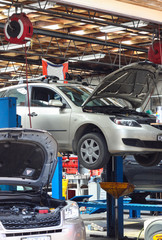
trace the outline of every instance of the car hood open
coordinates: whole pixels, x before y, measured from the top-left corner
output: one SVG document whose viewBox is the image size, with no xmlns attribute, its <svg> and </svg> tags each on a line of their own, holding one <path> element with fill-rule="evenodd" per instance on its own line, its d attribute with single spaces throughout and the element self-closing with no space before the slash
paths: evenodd
<svg viewBox="0 0 162 240">
<path fill-rule="evenodd" d="M 134 63 L 123 67 L 113 72 L 104 78 L 102 82 L 96 87 L 91 95 L 86 100 L 83 104 L 83 108 L 87 103 L 96 98 L 115 97 L 119 98 L 124 99 L 130 102 L 134 108 L 137 108 L 141 106 L 144 102 L 149 94 L 152 93 L 159 79 L 159 75 L 160 67 L 150 62 L 137 62 L 139 63 Z"/>
<path fill-rule="evenodd" d="M 49 133 L 45 131 L 29 129 L 13 128 L 6 129 L 0 129 L 0 185 L 12 185 L 29 186 L 35 188 L 40 188 L 44 187 L 47 183 L 51 181 L 57 164 L 57 144 L 53 137 Z"/>
</svg>

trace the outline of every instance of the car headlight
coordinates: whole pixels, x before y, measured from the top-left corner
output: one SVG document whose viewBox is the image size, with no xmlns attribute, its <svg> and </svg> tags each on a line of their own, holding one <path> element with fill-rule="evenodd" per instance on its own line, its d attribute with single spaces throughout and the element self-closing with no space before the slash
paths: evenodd
<svg viewBox="0 0 162 240">
<path fill-rule="evenodd" d="M 113 120 L 115 124 L 124 126 L 137 127 L 141 127 L 141 125 L 136 121 L 131 119 L 127 119 L 113 118 L 115 119 L 111 119 Z"/>
<path fill-rule="evenodd" d="M 70 206 L 65 207 L 64 212 L 64 216 L 65 220 L 70 219 L 74 219 L 79 218 L 79 208 L 77 203 L 73 202 L 74 203 L 70 204 Z"/>
</svg>

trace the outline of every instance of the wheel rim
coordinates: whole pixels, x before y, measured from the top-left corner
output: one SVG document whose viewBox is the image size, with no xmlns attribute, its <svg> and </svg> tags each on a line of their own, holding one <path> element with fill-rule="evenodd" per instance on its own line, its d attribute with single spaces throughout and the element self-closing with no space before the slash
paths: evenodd
<svg viewBox="0 0 162 240">
<path fill-rule="evenodd" d="M 84 162 L 85 161 L 86 163 L 93 164 L 99 159 L 100 153 L 100 149 L 99 145 L 95 140 L 91 139 L 86 139 L 81 145 L 81 151 L 80 149 L 81 156 Z"/>
</svg>

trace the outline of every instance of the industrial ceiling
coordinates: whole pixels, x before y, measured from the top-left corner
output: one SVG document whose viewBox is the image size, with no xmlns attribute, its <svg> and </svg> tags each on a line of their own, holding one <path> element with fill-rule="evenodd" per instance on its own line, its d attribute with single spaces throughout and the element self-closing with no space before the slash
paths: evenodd
<svg viewBox="0 0 162 240">
<path fill-rule="evenodd" d="M 75 78 L 79 76 L 90 81 L 97 78 L 100 82 L 103 76 L 118 68 L 133 62 L 147 60 L 148 58 L 148 50 L 154 40 L 161 38 L 162 25 L 158 23 L 133 17 L 122 16 L 106 12 L 83 8 L 85 7 L 72 6 L 64 1 L 30 1 L 20 0 L 16 1 L 12 0 L 0 1 L 0 87 L 13 83 L 15 79 L 26 77 L 26 68 L 28 78 L 39 76 L 42 74 L 42 57 L 56 64 L 69 61 L 69 72 Z M 32 39 L 25 44 L 20 44 L 16 46 L 7 42 L 4 36 L 4 27 L 10 16 L 14 13 L 19 13 L 21 12 L 26 13 L 32 23 L 34 29 Z M 136 1 L 126 0 L 120 2 L 133 2 L 133 4 L 148 7 L 148 8 L 162 10 L 162 3 L 158 0 L 151 1 L 145 0 Z M 27 60 L 27 68 L 26 65 L 26 58 Z"/>
</svg>

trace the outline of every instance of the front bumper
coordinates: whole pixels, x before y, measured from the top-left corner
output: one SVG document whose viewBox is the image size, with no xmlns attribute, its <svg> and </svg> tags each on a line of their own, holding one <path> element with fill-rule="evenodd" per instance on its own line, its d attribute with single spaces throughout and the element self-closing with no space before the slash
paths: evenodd
<svg viewBox="0 0 162 240">
<path fill-rule="evenodd" d="M 147 153 L 156 152 L 162 152 L 162 141 L 158 141 L 158 136 L 161 135 L 162 137 L 162 132 L 161 130 L 149 125 L 141 125 L 141 127 L 128 127 L 115 125 L 111 130 L 110 134 L 107 134 L 106 138 L 108 146 L 109 152 L 113 155 L 135 154 L 143 152 Z"/>
<path fill-rule="evenodd" d="M 14 230 L 10 231 L 3 229 L 5 230 L 0 230 L 0 240 L 21 240 L 23 239 L 28 240 L 28 238 L 34 240 L 39 240 L 45 239 L 45 236 L 49 236 L 51 240 L 85 240 L 86 238 L 85 228 L 83 222 L 80 220 L 82 219 L 76 219 L 72 221 L 67 221 L 62 224 L 62 226 L 56 227 L 32 229 Z"/>
</svg>

